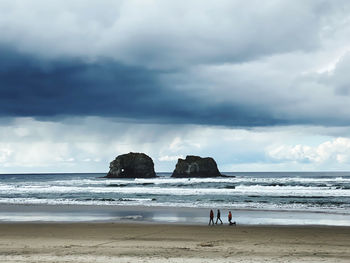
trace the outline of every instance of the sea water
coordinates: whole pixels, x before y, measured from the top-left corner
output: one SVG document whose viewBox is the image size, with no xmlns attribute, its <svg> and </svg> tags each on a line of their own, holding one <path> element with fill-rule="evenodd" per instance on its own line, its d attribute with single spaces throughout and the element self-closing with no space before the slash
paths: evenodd
<svg viewBox="0 0 350 263">
<path fill-rule="evenodd" d="M 158 173 L 158 178 L 146 179 L 112 179 L 102 178 L 105 174 L 0 174 L 0 204 L 29 205 L 77 205 L 84 206 L 88 205 L 102 207 L 110 206 L 129 207 L 163 207 L 186 208 L 218 209 L 240 211 L 237 216 L 241 215 L 244 222 L 248 223 L 253 219 L 255 223 L 259 217 L 259 213 L 269 211 L 269 221 L 260 216 L 260 223 L 278 223 L 282 217 L 284 222 L 293 224 L 295 215 L 303 214 L 306 221 L 310 213 L 321 215 L 328 220 L 339 217 L 342 225 L 350 225 L 350 173 L 342 172 L 297 172 L 293 173 L 287 172 L 258 173 L 225 173 L 229 177 L 213 178 L 171 178 L 169 173 Z M 0 210 L 0 220 L 11 221 L 11 214 L 8 218 Z M 315 221 L 313 215 L 307 223 Z M 284 212 L 283 217 L 280 212 Z"/>
</svg>

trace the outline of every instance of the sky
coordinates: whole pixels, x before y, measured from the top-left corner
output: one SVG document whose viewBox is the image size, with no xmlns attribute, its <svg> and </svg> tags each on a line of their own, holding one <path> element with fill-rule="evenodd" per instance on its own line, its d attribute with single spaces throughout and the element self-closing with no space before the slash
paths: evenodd
<svg viewBox="0 0 350 263">
<path fill-rule="evenodd" d="M 215 159 L 221 171 L 350 171 L 350 95 L 350 2 L 346 0 L 219 0 L 215 1 L 199 0 L 124 0 L 106 0 L 36 1 L 2 0 L 0 4 L 0 173 L 97 172 L 108 172 L 109 163 L 118 155 L 130 152 L 143 152 L 152 157 L 157 172 L 172 172 L 178 159 L 189 155 L 210 156 Z"/>
</svg>

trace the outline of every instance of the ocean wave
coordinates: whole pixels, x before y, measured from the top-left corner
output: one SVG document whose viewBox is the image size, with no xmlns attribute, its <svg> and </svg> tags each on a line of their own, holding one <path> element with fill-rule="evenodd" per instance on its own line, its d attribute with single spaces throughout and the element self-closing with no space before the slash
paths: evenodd
<svg viewBox="0 0 350 263">
<path fill-rule="evenodd" d="M 350 197 L 350 189 L 338 189 L 334 187 L 326 187 L 322 188 L 318 187 L 288 186 L 267 186 L 255 185 L 247 186 L 238 185 L 234 189 L 220 188 L 186 188 L 170 187 L 166 188 L 162 187 L 151 187 L 147 186 L 133 187 L 88 187 L 66 186 L 53 186 L 44 188 L 35 186 L 18 187 L 10 186 L 0 186 L 0 194 L 29 194 L 62 193 L 60 194 L 69 193 L 103 193 L 136 194 L 161 195 L 169 196 L 170 195 L 182 195 L 186 196 L 195 195 L 247 195 L 270 196 L 337 196 Z"/>
<path fill-rule="evenodd" d="M 171 178 L 167 176 L 149 179 L 117 179 L 99 178 L 95 175 L 80 176 L 74 175 L 36 176 L 34 180 L 29 176 L 0 177 L 0 203 L 29 204 L 62 204 L 83 205 L 160 206 L 193 207 L 213 207 L 243 209 L 274 209 L 291 210 L 315 209 L 320 211 L 337 210 L 350 210 L 350 177 L 345 176 L 327 177 L 313 177 L 306 174 L 305 177 L 274 177 L 270 176 L 243 176 L 215 178 Z"/>
<path fill-rule="evenodd" d="M 350 214 L 349 206 L 339 207 L 339 204 L 333 203 L 320 203 L 316 204 L 302 203 L 287 203 L 283 204 L 279 203 L 278 204 L 274 203 L 258 202 L 246 201 L 231 203 L 233 202 L 226 202 L 222 200 L 214 200 L 211 202 L 159 202 L 155 201 L 151 202 L 147 199 L 120 200 L 108 201 L 96 199 L 88 200 L 64 199 L 46 199 L 24 198 L 14 198 L 10 199 L 0 199 L 0 204 L 7 204 L 40 205 L 79 205 L 84 206 L 88 205 L 101 206 L 135 206 L 158 207 L 172 207 L 195 208 L 214 208 L 219 207 L 222 209 L 250 209 L 256 210 L 301 211 L 305 211 L 324 212 L 325 210 L 330 211 L 333 213 L 339 213 Z"/>
<path fill-rule="evenodd" d="M 179 186 L 202 185 L 221 184 L 248 185 L 252 185 L 256 184 L 270 186 L 286 186 L 290 185 L 303 186 L 308 186 L 308 185 L 321 187 L 330 186 L 336 184 L 341 186 L 339 187 L 350 187 L 350 178 L 339 177 L 331 178 L 300 178 L 296 177 L 288 178 L 284 177 L 278 178 L 264 177 L 260 178 L 256 177 L 235 177 L 213 178 L 180 178 L 158 177 L 159 178 L 142 179 L 144 178 L 134 179 L 118 179 L 96 178 L 87 178 L 71 179 L 67 178 L 60 180 L 26 181 L 23 182 L 19 181 L 5 181 L 7 182 L 0 181 L 0 187 L 9 185 L 22 188 L 27 186 L 34 187 L 52 187 L 56 186 L 77 187 L 91 187 L 108 186 L 112 187 L 117 186 L 134 186 L 141 185 L 145 186 L 150 185 Z"/>
</svg>

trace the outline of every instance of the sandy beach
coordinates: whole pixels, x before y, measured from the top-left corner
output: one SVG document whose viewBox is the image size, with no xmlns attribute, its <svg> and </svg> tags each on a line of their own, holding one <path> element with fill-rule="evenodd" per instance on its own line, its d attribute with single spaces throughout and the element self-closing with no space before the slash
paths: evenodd
<svg viewBox="0 0 350 263">
<path fill-rule="evenodd" d="M 130 224 L 116 223 L 1 223 L 0 228 L 0 262 L 95 262 L 177 262 L 350 262 L 350 227 L 318 227 L 268 226 L 243 226 L 231 227 L 226 225 L 210 226 L 177 225 L 165 224 L 144 224 L 134 223 Z"/>
</svg>

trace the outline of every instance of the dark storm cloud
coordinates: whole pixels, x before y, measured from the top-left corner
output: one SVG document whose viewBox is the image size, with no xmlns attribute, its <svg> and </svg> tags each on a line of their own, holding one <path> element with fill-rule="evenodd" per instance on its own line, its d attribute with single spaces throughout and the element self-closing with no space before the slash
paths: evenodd
<svg viewBox="0 0 350 263">
<path fill-rule="evenodd" d="M 281 0 L 261 1 L 233 1 L 229 0 L 213 1 L 102 1 L 98 5 L 93 1 L 8 1 L 0 2 L 0 116 L 5 117 L 25 116 L 50 119 L 62 117 L 93 116 L 127 118 L 137 122 L 172 123 L 186 123 L 251 127 L 296 124 L 323 125 L 346 125 L 350 122 L 347 106 L 350 102 L 346 68 L 339 73 L 341 66 L 331 78 L 326 73 L 318 71 L 318 67 L 328 66 L 329 62 L 338 51 L 349 45 L 347 36 L 350 31 L 350 24 L 347 19 L 350 8 L 348 1 L 285 1 Z"/>
<path fill-rule="evenodd" d="M 2 117 L 11 116 L 15 117 L 28 116 L 41 117 L 82 116 L 120 117 L 163 123 L 187 123 L 246 126 L 261 126 L 279 124 L 283 122 L 269 117 L 268 113 L 259 109 L 249 109 L 242 105 L 236 104 L 213 104 L 208 101 L 198 99 L 195 93 L 176 90 L 167 87 L 169 83 L 165 84 L 159 77 L 163 72 L 137 67 L 124 65 L 107 59 L 103 59 L 92 62 L 85 62 L 79 59 L 46 60 L 16 52 L 7 48 L 2 48 L 0 52 L 0 113 Z"/>
</svg>

